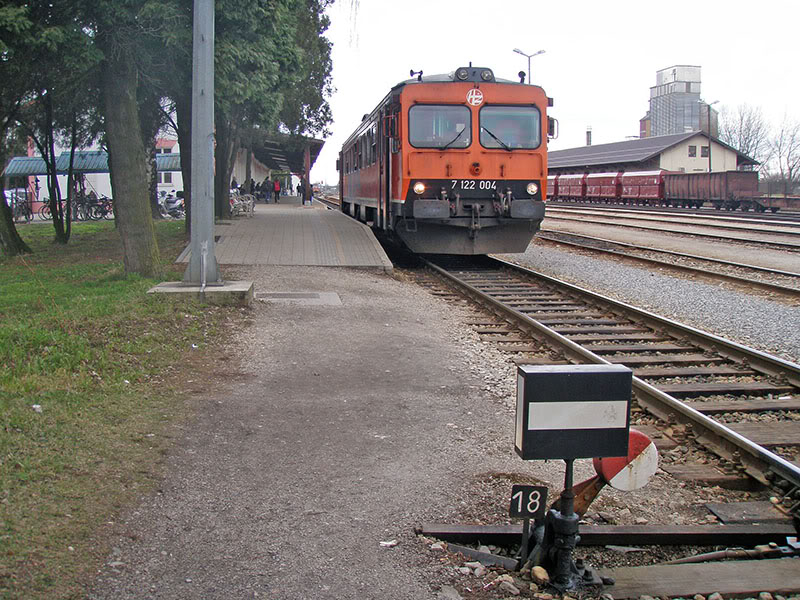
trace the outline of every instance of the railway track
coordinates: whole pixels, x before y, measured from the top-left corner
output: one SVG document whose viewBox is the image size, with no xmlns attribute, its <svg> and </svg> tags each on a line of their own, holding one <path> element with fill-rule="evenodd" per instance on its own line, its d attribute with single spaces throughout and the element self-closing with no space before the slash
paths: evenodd
<svg viewBox="0 0 800 600">
<path fill-rule="evenodd" d="M 642 219 L 608 216 L 595 217 L 590 212 L 578 213 L 577 211 L 548 207 L 546 211 L 546 222 L 560 221 L 558 222 L 599 225 L 692 236 L 717 240 L 731 241 L 762 246 L 770 246 L 785 249 L 796 250 L 800 249 L 800 242 L 797 238 L 800 232 L 792 230 L 781 231 L 762 229 L 742 229 L 741 227 L 717 226 L 701 223 L 677 223 L 673 221 L 653 219 L 657 223 L 649 225 Z M 740 233 L 715 233 L 714 230 L 734 230 Z"/>
<path fill-rule="evenodd" d="M 616 208 L 590 208 L 570 207 L 570 208 L 551 206 L 549 212 L 583 215 L 599 215 L 612 218 L 620 218 L 637 222 L 652 222 L 660 224 L 668 223 L 678 225 L 702 226 L 713 229 L 740 232 L 784 235 L 794 238 L 800 236 L 800 222 L 768 222 L 750 219 L 712 215 L 697 214 L 693 215 L 679 215 L 654 211 L 646 213 Z"/>
<path fill-rule="evenodd" d="M 340 202 L 338 197 L 325 195 L 317 195 L 319 196 L 314 196 L 313 200 L 321 203 L 329 208 L 338 210 L 340 207 Z"/>
<path fill-rule="evenodd" d="M 716 454 L 729 472 L 745 475 L 770 488 L 783 510 L 800 518 L 800 465 L 797 461 L 800 442 L 800 366 L 661 317 L 502 260 L 485 257 L 427 257 L 427 267 L 448 286 L 487 308 L 498 317 L 476 324 L 481 335 L 496 342 L 502 350 L 519 354 L 518 362 L 624 364 L 634 370 L 634 396 L 640 408 L 660 419 L 668 436 L 683 443 L 694 442 Z M 541 342 L 558 353 L 556 358 L 530 360 L 531 353 L 541 353 Z M 754 423 L 746 416 L 757 412 L 766 419 Z"/>
<path fill-rule="evenodd" d="M 650 206 L 630 204 L 612 204 L 600 202 L 572 202 L 552 199 L 547 201 L 549 206 L 568 209 L 591 208 L 595 209 L 616 210 L 633 213 L 642 213 L 684 216 L 697 216 L 732 221 L 783 224 L 794 227 L 800 227 L 800 212 L 783 211 L 779 213 L 717 210 L 707 207 L 697 209 L 693 208 L 662 206 Z"/>
<path fill-rule="evenodd" d="M 756 288 L 790 298 L 800 298 L 800 273 L 791 272 L 667 250 L 638 245 L 585 235 L 546 229 L 542 229 L 537 235 L 537 239 L 546 240 L 555 243 L 620 257 L 645 263 L 649 265 L 677 270 L 712 278 L 728 281 L 752 288 Z M 663 256 L 672 260 L 662 260 L 651 255 Z M 706 264 L 714 268 L 703 268 L 699 264 Z M 718 269 L 727 269 L 735 272 L 725 272 Z M 763 280 L 758 277 L 768 278 Z"/>
</svg>

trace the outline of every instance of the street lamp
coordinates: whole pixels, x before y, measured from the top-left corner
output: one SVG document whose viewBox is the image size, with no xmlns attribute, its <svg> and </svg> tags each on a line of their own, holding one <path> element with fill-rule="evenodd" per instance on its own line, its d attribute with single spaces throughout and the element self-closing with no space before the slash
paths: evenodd
<svg viewBox="0 0 800 600">
<path fill-rule="evenodd" d="M 712 147 L 711 124 L 711 106 L 718 103 L 720 101 L 718 100 L 706 104 L 707 108 L 707 117 L 708 137 L 709 141 L 708 150 L 708 172 L 711 173 L 712 172 L 711 145 Z M 702 100 L 698 100 L 698 103 L 705 104 Z"/>
<path fill-rule="evenodd" d="M 528 84 L 531 84 L 531 58 L 538 55 L 545 53 L 545 50 L 539 50 L 532 54 L 528 54 L 517 48 L 516 47 L 513 51 L 524 56 L 528 58 Z"/>
</svg>

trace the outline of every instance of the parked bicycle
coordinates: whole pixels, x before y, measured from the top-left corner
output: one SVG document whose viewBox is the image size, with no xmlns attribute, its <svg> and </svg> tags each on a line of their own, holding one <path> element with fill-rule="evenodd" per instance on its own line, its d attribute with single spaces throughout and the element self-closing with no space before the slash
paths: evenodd
<svg viewBox="0 0 800 600">
<path fill-rule="evenodd" d="M 103 195 L 99 199 L 88 196 L 79 196 L 74 199 L 72 203 L 72 221 L 98 220 L 105 219 L 110 220 L 114 218 L 113 204 L 113 200 Z M 49 201 L 38 210 L 39 217 L 43 220 L 51 220 L 52 216 Z M 66 211 L 66 202 L 62 200 L 61 205 L 62 211 Z"/>
<path fill-rule="evenodd" d="M 95 200 L 89 199 L 89 203 L 87 211 L 89 218 L 96 220 L 105 219 L 110 220 L 114 218 L 113 203 L 112 199 L 102 195 L 100 198 Z"/>
<path fill-rule="evenodd" d="M 15 222 L 24 221 L 28 224 L 33 218 L 33 213 L 31 205 L 27 200 L 17 198 L 13 204 L 13 218 Z"/>
</svg>

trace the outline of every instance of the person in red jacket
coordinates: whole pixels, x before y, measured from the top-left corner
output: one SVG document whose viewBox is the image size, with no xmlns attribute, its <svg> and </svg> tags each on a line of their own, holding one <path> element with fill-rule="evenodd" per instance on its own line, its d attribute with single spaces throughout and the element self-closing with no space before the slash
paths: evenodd
<svg viewBox="0 0 800 600">
<path fill-rule="evenodd" d="M 277 205 L 279 198 L 281 190 L 280 179 L 276 178 L 273 183 L 274 200 Z"/>
</svg>

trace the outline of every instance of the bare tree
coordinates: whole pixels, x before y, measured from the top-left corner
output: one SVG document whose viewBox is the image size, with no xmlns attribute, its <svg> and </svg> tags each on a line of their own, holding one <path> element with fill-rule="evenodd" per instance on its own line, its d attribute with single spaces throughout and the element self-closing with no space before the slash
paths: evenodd
<svg viewBox="0 0 800 600">
<path fill-rule="evenodd" d="M 790 195 L 800 181 L 800 122 L 792 120 L 785 115 L 783 121 L 770 142 L 771 154 L 771 166 L 782 181 L 785 195 Z"/>
<path fill-rule="evenodd" d="M 722 141 L 735 148 L 740 152 L 759 162 L 764 169 L 770 157 L 771 144 L 770 139 L 770 127 L 763 115 L 761 108 L 742 103 L 733 111 L 724 106 L 720 114 L 719 136 Z"/>
</svg>

